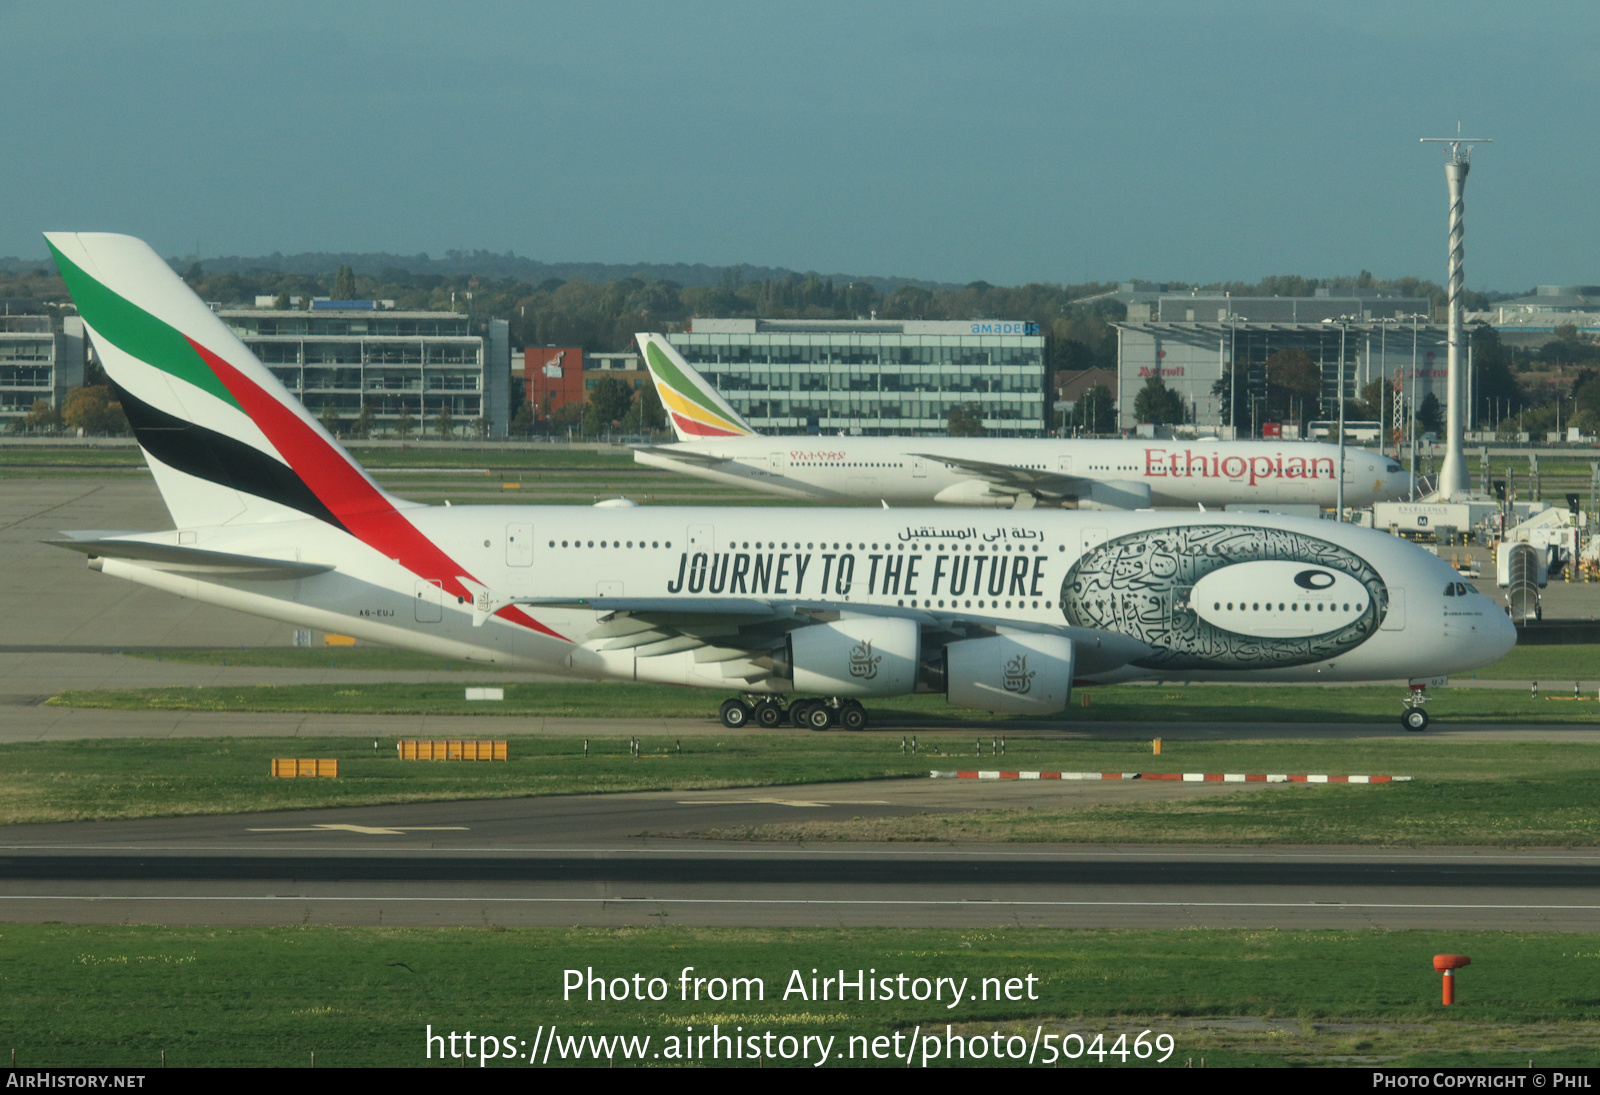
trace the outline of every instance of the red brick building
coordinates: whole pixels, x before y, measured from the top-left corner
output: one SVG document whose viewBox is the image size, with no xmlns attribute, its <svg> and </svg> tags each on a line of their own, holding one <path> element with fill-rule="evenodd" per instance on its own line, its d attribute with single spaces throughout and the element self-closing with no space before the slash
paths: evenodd
<svg viewBox="0 0 1600 1095">
<path fill-rule="evenodd" d="M 578 347 L 535 347 L 524 350 L 524 376 L 525 396 L 538 419 L 545 419 L 569 403 L 583 403 L 586 397 L 583 372 L 583 350 Z"/>
</svg>

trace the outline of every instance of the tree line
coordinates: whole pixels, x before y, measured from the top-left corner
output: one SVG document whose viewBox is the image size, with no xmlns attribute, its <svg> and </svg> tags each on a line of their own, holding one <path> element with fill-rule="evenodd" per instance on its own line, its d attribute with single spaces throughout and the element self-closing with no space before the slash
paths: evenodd
<svg viewBox="0 0 1600 1095">
<path fill-rule="evenodd" d="M 260 269 L 207 271 L 201 261 L 183 267 L 183 277 L 206 301 L 233 307 L 268 295 L 285 308 L 296 297 L 307 307 L 311 298 L 392 299 L 398 309 L 464 312 L 480 332 L 489 319 L 508 319 L 514 346 L 573 345 L 592 353 L 626 351 L 638 330 L 683 330 L 697 316 L 821 319 L 1000 319 L 1033 321 L 1047 334 L 1049 372 L 1115 367 L 1116 333 L 1113 323 L 1126 317 L 1114 283 L 1030 284 L 1006 288 L 978 280 L 956 289 L 904 283 L 884 292 L 867 281 L 842 281 L 807 273 L 745 281 L 737 268 L 728 268 L 718 285 L 685 286 L 671 280 L 631 277 L 602 282 L 550 279 L 539 283 L 461 273 L 414 273 L 397 265 L 369 275 L 344 264 L 322 275 Z M 1492 328 L 1478 327 L 1473 334 L 1481 421 L 1514 420 L 1533 431 L 1561 413 L 1562 421 L 1593 431 L 1600 392 L 1587 372 L 1577 379 L 1568 411 L 1558 412 L 1555 394 L 1542 380 L 1540 366 L 1556 364 L 1587 369 L 1600 362 L 1600 350 L 1571 330 L 1534 353 L 1505 348 Z M 1324 278 L 1277 274 L 1257 282 L 1167 283 L 1170 292 L 1194 288 L 1243 296 L 1310 295 L 1321 287 L 1336 291 L 1386 291 L 1444 302 L 1443 288 L 1424 278 L 1381 279 L 1364 270 L 1356 276 Z M 604 378 L 582 406 L 549 425 L 595 433 L 611 429 L 642 433 L 665 423 L 649 385 L 623 398 Z M 1265 362 L 1267 404 L 1256 408 L 1258 417 L 1329 417 L 1308 354 L 1289 350 Z M 0 298 L 29 300 L 59 314 L 68 298 L 58 274 L 43 267 L 0 275 Z M 1100 386 L 1078 400 L 1066 425 L 1080 433 L 1106 433 L 1116 429 L 1110 391 Z M 1134 396 L 1143 421 L 1183 421 L 1182 402 L 1156 378 Z M 97 428 L 67 422 L 63 404 L 61 424 L 96 432 L 118 428 L 111 410 L 74 412 L 73 418 Z M 513 383 L 513 434 L 538 429 L 537 416 L 521 407 L 521 385 Z M 1385 392 L 1364 390 L 1353 414 L 1380 416 L 1384 410 Z M 1480 308 L 1508 294 L 1468 293 L 1468 308 Z M 1248 405 L 1224 409 L 1242 425 L 1250 418 Z M 28 428 L 52 428 L 48 406 Z M 98 395 L 81 397 L 86 408 L 115 402 Z M 974 429 L 964 410 L 953 428 Z"/>
</svg>

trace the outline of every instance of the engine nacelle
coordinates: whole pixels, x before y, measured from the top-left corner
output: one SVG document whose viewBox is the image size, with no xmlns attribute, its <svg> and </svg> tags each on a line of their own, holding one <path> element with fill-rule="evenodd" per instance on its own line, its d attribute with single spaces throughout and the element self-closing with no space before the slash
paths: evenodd
<svg viewBox="0 0 1600 1095">
<path fill-rule="evenodd" d="M 1013 506 L 1018 498 L 1012 493 L 992 491 L 989 483 L 984 480 L 969 479 L 957 482 L 940 490 L 933 499 L 936 503 L 974 507 L 987 507 L 1008 508 Z"/>
<path fill-rule="evenodd" d="M 906 694 L 915 690 L 920 652 L 920 627 L 911 620 L 883 617 L 858 617 L 804 627 L 790 633 L 783 655 L 789 664 L 790 675 L 797 691 L 839 696 L 873 696 Z"/>
<path fill-rule="evenodd" d="M 1097 481 L 1087 484 L 1087 488 L 1078 494 L 1075 508 L 1087 510 L 1131 510 L 1151 508 L 1151 492 L 1148 484 L 1136 481 L 1120 481 Z"/>
<path fill-rule="evenodd" d="M 954 705 L 998 713 L 1046 714 L 1064 711 L 1070 698 L 1075 658 L 1073 641 L 1064 637 L 1019 633 L 955 642 L 946 646 L 946 692 L 948 701 Z"/>
</svg>

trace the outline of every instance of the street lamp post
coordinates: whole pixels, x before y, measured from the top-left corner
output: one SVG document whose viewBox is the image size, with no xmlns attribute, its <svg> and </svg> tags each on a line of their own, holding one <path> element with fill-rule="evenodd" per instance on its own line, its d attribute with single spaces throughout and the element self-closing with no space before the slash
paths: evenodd
<svg viewBox="0 0 1600 1095">
<path fill-rule="evenodd" d="M 1341 337 L 1337 384 L 1338 388 L 1338 445 L 1336 507 L 1336 521 L 1343 522 L 1345 467 L 1345 387 L 1344 382 L 1347 324 L 1349 317 L 1343 315 L 1340 319 Z"/>
<path fill-rule="evenodd" d="M 1233 435 L 1233 440 L 1237 440 L 1236 403 L 1236 370 L 1237 366 L 1236 347 L 1236 336 L 1237 318 L 1230 309 L 1229 315 L 1230 325 L 1229 356 L 1229 402 L 1228 415 L 1230 429 Z"/>
<path fill-rule="evenodd" d="M 1417 384 L 1418 322 L 1420 315 L 1415 313 L 1410 316 L 1413 322 L 1413 348 L 1411 360 L 1410 392 L 1408 422 L 1409 468 L 1411 480 L 1409 501 L 1416 502 L 1417 441 L 1416 435 Z"/>
</svg>

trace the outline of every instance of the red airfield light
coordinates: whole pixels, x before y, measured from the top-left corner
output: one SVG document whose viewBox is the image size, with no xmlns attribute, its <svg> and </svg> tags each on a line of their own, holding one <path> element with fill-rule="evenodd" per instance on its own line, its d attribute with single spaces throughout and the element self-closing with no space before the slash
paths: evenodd
<svg viewBox="0 0 1600 1095">
<path fill-rule="evenodd" d="M 1454 970 L 1471 965 L 1471 957 L 1455 954 L 1438 954 L 1433 957 L 1434 970 L 1443 972 L 1443 1006 L 1451 1006 L 1454 1002 Z"/>
</svg>

